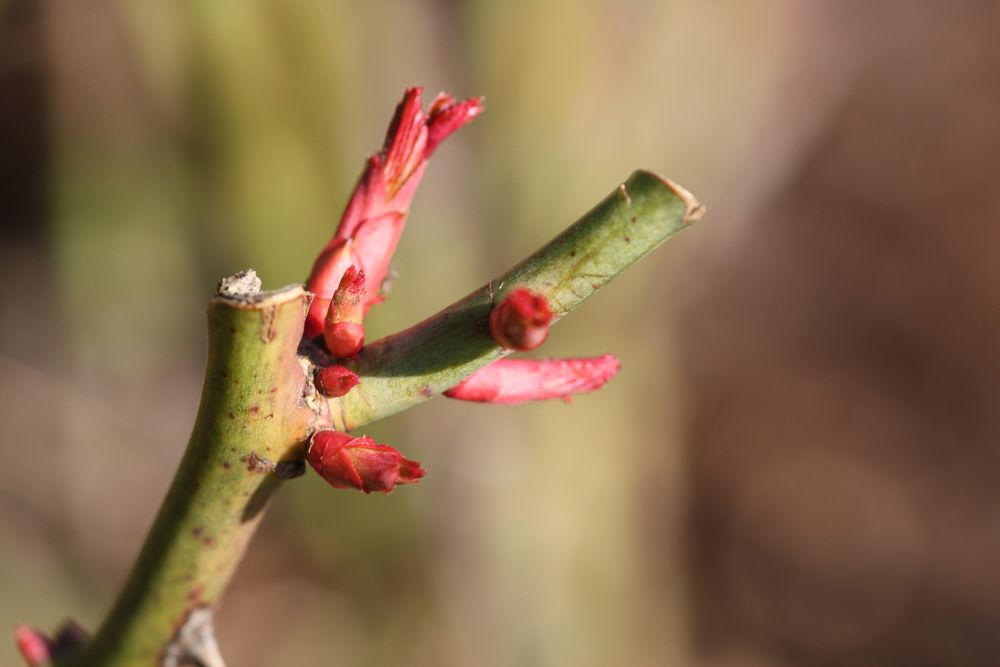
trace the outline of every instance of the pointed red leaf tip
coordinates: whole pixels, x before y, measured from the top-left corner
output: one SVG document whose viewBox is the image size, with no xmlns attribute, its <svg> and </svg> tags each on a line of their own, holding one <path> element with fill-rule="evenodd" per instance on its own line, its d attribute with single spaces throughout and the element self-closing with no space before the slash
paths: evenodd
<svg viewBox="0 0 1000 667">
<path fill-rule="evenodd" d="M 29 667 L 34 667 L 47 664 L 53 656 L 53 645 L 50 639 L 39 631 L 25 625 L 15 625 L 14 630 L 15 641 L 18 650 Z"/>
<path fill-rule="evenodd" d="M 502 302 L 492 310 L 490 317 L 490 332 L 495 341 L 503 347 L 514 350 L 527 351 L 537 348 L 546 340 L 553 315 L 547 301 L 546 297 L 525 288 L 517 288 L 510 292 Z"/>
<path fill-rule="evenodd" d="M 307 282 L 307 289 L 315 295 L 307 317 L 305 335 L 311 338 L 321 334 L 329 302 L 348 265 L 354 264 L 364 268 L 366 274 L 365 311 L 382 300 L 381 286 L 405 223 L 411 200 L 420 181 L 426 162 L 437 147 L 446 137 L 484 110 L 482 97 L 457 102 L 452 96 L 443 93 L 436 98 L 425 115 L 421 110 L 421 87 L 407 89 L 392 119 L 381 151 L 370 157 L 341 219 L 337 232 L 316 261 Z"/>
<path fill-rule="evenodd" d="M 325 396 L 335 398 L 343 396 L 360 383 L 360 379 L 358 375 L 344 366 L 335 365 L 320 368 L 316 371 L 314 380 L 317 390 Z"/>
<path fill-rule="evenodd" d="M 427 132 L 425 118 L 421 110 L 421 87 L 412 87 L 405 91 L 403 99 L 397 107 L 387 133 L 380 156 L 384 166 L 385 187 L 390 200 L 423 163 L 426 159 Z"/>
<path fill-rule="evenodd" d="M 447 397 L 460 400 L 501 404 L 518 404 L 523 402 L 556 398 L 568 399 L 570 395 L 598 390 L 620 370 L 620 361 L 613 355 L 604 355 L 600 357 L 551 359 L 545 360 L 503 359 L 493 362 L 468 377 L 460 384 L 444 392 Z"/>
<path fill-rule="evenodd" d="M 331 430 L 320 430 L 313 435 L 307 456 L 307 460 L 316 472 L 335 488 L 354 488 L 369 493 L 376 491 L 389 493 L 399 484 L 416 483 L 425 473 L 419 463 L 407 459 L 397 450 L 387 445 L 377 444 L 372 438 L 365 436 L 355 438 L 347 434 Z"/>
<path fill-rule="evenodd" d="M 424 155 L 429 158 L 440 143 L 451 134 L 485 110 L 484 98 L 478 97 L 457 102 L 454 97 L 445 93 L 440 93 L 432 103 L 429 109 L 428 136 Z"/>
<path fill-rule="evenodd" d="M 28 626 L 19 624 L 14 627 L 15 642 L 19 651 L 29 667 L 48 665 L 51 661 L 64 655 L 80 647 L 89 639 L 89 635 L 81 626 L 71 619 L 67 619 L 61 626 L 53 638 L 49 638 L 46 634 Z"/>
<path fill-rule="evenodd" d="M 354 241 L 350 239 L 336 239 L 321 252 L 315 263 L 306 288 L 314 294 L 306 324 L 305 335 L 311 338 L 322 334 L 325 316 L 328 312 L 333 295 L 347 269 L 353 265 L 359 265 L 361 261 L 354 249 Z M 313 313 L 319 313 L 319 321 L 314 320 Z"/>
<path fill-rule="evenodd" d="M 354 356 L 362 347 L 364 339 L 364 327 L 363 322 L 365 290 L 365 271 L 352 264 L 345 272 L 330 302 L 324 322 L 324 340 L 329 351 L 334 357 L 347 358 Z"/>
</svg>

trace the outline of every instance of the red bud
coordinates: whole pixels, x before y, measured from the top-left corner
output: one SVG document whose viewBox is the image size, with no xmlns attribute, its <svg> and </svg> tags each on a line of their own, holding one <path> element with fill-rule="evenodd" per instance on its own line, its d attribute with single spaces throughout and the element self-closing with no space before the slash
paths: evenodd
<svg viewBox="0 0 1000 667">
<path fill-rule="evenodd" d="M 445 396 L 461 400 L 502 404 L 515 404 L 527 401 L 560 398 L 567 399 L 570 395 L 599 389 L 618 372 L 621 362 L 613 355 L 604 355 L 599 357 L 538 360 L 504 359 L 493 362 L 466 378 L 462 383 L 444 392 Z"/>
<path fill-rule="evenodd" d="M 546 298 L 525 288 L 518 288 L 508 293 L 503 301 L 492 310 L 490 317 L 490 332 L 495 341 L 502 346 L 509 349 L 524 351 L 532 350 L 540 346 L 547 338 L 550 323 L 553 316 Z"/>
<path fill-rule="evenodd" d="M 15 625 L 14 630 L 15 640 L 18 650 L 29 667 L 41 666 L 47 664 L 52 657 L 52 641 L 39 631 L 25 625 Z"/>
<path fill-rule="evenodd" d="M 364 436 L 355 438 L 347 434 L 331 430 L 320 430 L 313 435 L 307 457 L 308 462 L 327 482 L 336 488 L 355 488 L 368 493 L 375 491 L 389 493 L 398 484 L 416 483 L 425 473 L 419 463 L 404 458 L 399 451 L 387 445 L 377 444 L 371 437 Z"/>
<path fill-rule="evenodd" d="M 354 247 L 353 239 L 334 239 L 319 256 L 314 265 L 307 287 L 315 295 L 305 325 L 305 336 L 312 338 L 323 333 L 324 317 L 328 311 L 333 296 L 342 279 L 345 272 L 350 266 L 360 264 L 360 259 Z"/>
<path fill-rule="evenodd" d="M 313 337 L 321 333 L 329 302 L 348 264 L 353 263 L 364 267 L 367 275 L 365 309 L 381 301 L 380 287 L 401 234 L 412 198 L 421 179 L 428 158 L 442 140 L 484 110 L 481 97 L 457 102 L 450 95 L 440 94 L 426 114 L 421 111 L 420 87 L 407 89 L 396 110 L 380 152 L 370 157 L 342 217 L 335 235 L 314 265 L 307 282 L 307 289 L 315 295 L 306 320 L 306 336 Z M 347 261 L 337 253 L 348 240 L 353 243 L 351 260 Z"/>
<path fill-rule="evenodd" d="M 15 642 L 19 651 L 29 667 L 48 665 L 53 661 L 78 649 L 89 640 L 89 635 L 81 626 L 71 619 L 67 619 L 60 627 L 53 638 L 35 629 L 25 625 L 16 625 L 14 629 Z"/>
<path fill-rule="evenodd" d="M 317 369 L 315 376 L 315 385 L 318 391 L 325 396 L 333 398 L 344 396 L 354 387 L 361 383 L 358 375 L 344 366 L 335 365 Z"/>
<path fill-rule="evenodd" d="M 365 272 L 352 264 L 344 274 L 331 300 L 324 323 L 324 340 L 329 351 L 334 357 L 347 358 L 355 355 L 363 345 L 364 335 L 363 321 L 365 289 Z"/>
</svg>

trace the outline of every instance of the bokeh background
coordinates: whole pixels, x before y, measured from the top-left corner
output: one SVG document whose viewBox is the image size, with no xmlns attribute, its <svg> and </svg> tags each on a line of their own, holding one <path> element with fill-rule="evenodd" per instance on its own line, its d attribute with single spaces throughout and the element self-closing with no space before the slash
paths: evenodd
<svg viewBox="0 0 1000 667">
<path fill-rule="evenodd" d="M 619 353 L 624 371 L 602 392 L 563 403 L 502 408 L 436 400 L 371 427 L 369 433 L 425 463 L 427 479 L 385 497 L 333 491 L 312 475 L 285 486 L 266 519 L 216 619 L 230 665 L 733 666 L 1000 665 L 1000 261 L 1000 51 L 994 46 L 1000 8 L 973 0 L 468 1 L 197 0 L 0 0 L 0 630 L 21 621 L 49 628 L 68 615 L 95 628 L 126 574 L 181 455 L 197 405 L 204 354 L 204 307 L 219 277 L 253 266 L 271 288 L 302 280 L 333 229 L 365 156 L 379 145 L 394 105 L 407 85 L 487 97 L 488 111 L 438 151 L 411 212 L 392 298 L 371 314 L 372 337 L 403 328 L 479 286 L 546 241 L 641 166 L 672 176 L 708 205 L 705 220 L 629 271 L 555 329 L 546 350 L 552 354 Z M 12 642 L 0 642 L 0 664 L 17 664 Z"/>
</svg>

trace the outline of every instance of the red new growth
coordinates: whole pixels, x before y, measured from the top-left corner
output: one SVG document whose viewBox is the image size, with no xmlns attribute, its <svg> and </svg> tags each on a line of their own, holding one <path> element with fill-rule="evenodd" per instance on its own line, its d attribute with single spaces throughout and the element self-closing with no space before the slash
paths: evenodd
<svg viewBox="0 0 1000 667">
<path fill-rule="evenodd" d="M 14 630 L 15 640 L 18 650 L 29 667 L 39 667 L 50 664 L 54 661 L 78 648 L 88 641 L 89 637 L 88 633 L 74 621 L 70 619 L 64 622 L 55 635 L 51 638 L 44 633 L 25 625 L 15 625 Z"/>
<path fill-rule="evenodd" d="M 375 491 L 389 493 L 398 484 L 416 483 L 425 473 L 419 463 L 404 458 L 399 451 L 389 446 L 375 443 L 370 437 L 364 436 L 355 438 L 347 434 L 331 430 L 321 430 L 313 435 L 307 456 L 307 460 L 317 473 L 335 488 L 355 488 L 368 493 Z"/>
<path fill-rule="evenodd" d="M 346 395 L 351 389 L 359 384 L 360 380 L 358 375 L 344 366 L 336 365 L 317 369 L 315 376 L 315 385 L 318 391 L 326 397 L 335 398 Z"/>
<path fill-rule="evenodd" d="M 52 643 L 44 634 L 28 626 L 22 625 L 15 625 L 14 630 L 15 640 L 18 650 L 29 667 L 41 666 L 47 664 L 52 657 Z"/>
<path fill-rule="evenodd" d="M 501 359 L 475 372 L 458 385 L 443 393 L 448 397 L 461 400 L 505 404 L 516 404 L 528 401 L 556 398 L 567 399 L 570 395 L 599 389 L 618 372 L 621 362 L 613 355 L 604 355 L 599 357 L 538 360 Z"/>
<path fill-rule="evenodd" d="M 324 322 L 324 340 L 329 351 L 334 357 L 347 358 L 355 355 L 363 345 L 364 335 L 363 314 L 365 294 L 365 272 L 352 264 L 345 272 L 331 301 Z"/>
<path fill-rule="evenodd" d="M 347 267 L 352 264 L 362 267 L 366 274 L 364 310 L 382 300 L 381 285 L 402 231 L 411 201 L 427 161 L 441 141 L 481 112 L 484 108 L 481 97 L 457 102 L 451 95 L 441 94 L 432 103 L 426 115 L 421 110 L 420 98 L 421 88 L 415 87 L 407 90 L 390 124 L 382 150 L 370 157 L 341 219 L 337 232 L 317 259 L 307 282 L 307 289 L 315 295 L 307 317 L 305 333 L 308 337 L 318 336 L 323 330 L 323 322 L 333 295 Z"/>
<path fill-rule="evenodd" d="M 503 301 L 492 310 L 490 317 L 490 332 L 495 341 L 505 348 L 522 351 L 532 350 L 540 346 L 547 338 L 550 323 L 553 317 L 546 298 L 525 288 L 517 288 L 509 293 Z"/>
</svg>

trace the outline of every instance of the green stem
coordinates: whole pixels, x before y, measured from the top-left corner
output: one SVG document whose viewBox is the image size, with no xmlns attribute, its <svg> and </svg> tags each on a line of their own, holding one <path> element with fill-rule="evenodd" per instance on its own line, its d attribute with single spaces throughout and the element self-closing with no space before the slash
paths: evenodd
<svg viewBox="0 0 1000 667">
<path fill-rule="evenodd" d="M 488 320 L 493 304 L 513 288 L 523 286 L 546 295 L 557 318 L 562 317 L 636 261 L 682 229 L 699 219 L 705 209 L 686 190 L 648 171 L 637 171 L 595 208 L 522 263 L 461 300 L 411 328 L 365 346 L 351 366 L 361 377 L 361 383 L 343 398 L 328 400 L 332 422 L 338 430 L 352 430 L 413 406 L 459 383 L 466 376 L 507 354 L 489 335 Z"/>
<path fill-rule="evenodd" d="M 208 311 L 209 351 L 201 403 L 189 445 L 164 502 L 122 592 L 94 638 L 82 650 L 58 664 L 110 667 L 171 664 L 171 654 L 183 663 L 185 653 L 211 652 L 215 645 L 204 647 L 183 645 L 178 633 L 198 610 L 208 610 L 224 590 L 280 480 L 267 463 L 283 461 L 301 464 L 303 444 L 315 415 L 303 403 L 304 376 L 295 353 L 302 333 L 307 294 L 297 286 L 271 293 L 247 293 L 213 298 Z"/>
</svg>

